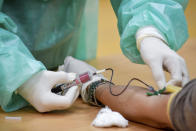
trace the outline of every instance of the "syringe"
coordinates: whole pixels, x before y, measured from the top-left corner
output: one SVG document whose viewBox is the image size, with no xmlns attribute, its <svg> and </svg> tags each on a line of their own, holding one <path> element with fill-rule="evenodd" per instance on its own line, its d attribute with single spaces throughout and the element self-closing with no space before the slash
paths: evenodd
<svg viewBox="0 0 196 131">
<path fill-rule="evenodd" d="M 92 78 L 93 76 L 101 73 L 106 71 L 106 69 L 102 69 L 104 70 L 99 70 L 93 73 L 87 72 L 80 74 L 76 77 L 76 79 L 69 83 L 65 83 L 57 85 L 56 87 L 51 90 L 52 92 L 57 94 L 57 93 L 61 92 L 61 95 L 65 95 L 65 94 L 69 88 L 77 85 L 78 86 L 82 86 L 82 84 L 83 84 L 91 80 L 92 80 Z"/>
</svg>

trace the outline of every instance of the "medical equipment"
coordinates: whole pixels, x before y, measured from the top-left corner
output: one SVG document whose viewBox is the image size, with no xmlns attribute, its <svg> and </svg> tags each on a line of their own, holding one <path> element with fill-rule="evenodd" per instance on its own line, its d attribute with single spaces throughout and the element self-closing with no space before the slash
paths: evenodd
<svg viewBox="0 0 196 131">
<path fill-rule="evenodd" d="M 5 119 L 8 120 L 22 120 L 22 117 L 17 117 L 5 116 Z"/>
<path fill-rule="evenodd" d="M 168 85 L 162 89 L 161 89 L 157 91 L 149 92 L 145 93 L 149 96 L 158 95 L 165 93 L 174 93 L 179 91 L 183 88 L 177 86 L 169 85 Z"/>
<path fill-rule="evenodd" d="M 169 84 L 166 88 L 165 92 L 168 93 L 174 93 L 179 91 L 183 88 L 176 86 L 170 85 Z"/>
<path fill-rule="evenodd" d="M 61 93 L 61 95 L 65 95 L 65 94 L 70 87 L 74 86 L 78 85 L 76 86 L 81 86 L 82 84 L 87 82 L 91 80 L 92 80 L 92 78 L 93 76 L 101 73 L 106 71 L 108 69 L 102 69 L 104 70 L 99 70 L 93 73 L 87 72 L 83 72 L 85 73 L 79 74 L 76 78 L 76 79 L 69 83 L 65 83 L 58 85 L 50 91 L 54 92 L 52 93 L 57 93 L 57 95 L 60 91 Z"/>
<path fill-rule="evenodd" d="M 129 86 L 134 80 L 139 82 L 145 85 L 150 92 L 147 92 L 146 95 L 149 96 L 159 95 L 165 93 L 172 93 L 180 90 L 180 87 L 173 86 L 171 85 L 167 85 L 169 86 L 162 88 L 164 89 L 156 90 L 154 88 L 143 81 L 137 78 L 133 78 L 129 81 L 125 87 L 120 93 L 116 94 L 113 93 L 112 90 L 111 86 L 115 84 L 112 83 L 112 80 L 114 72 L 112 68 L 109 68 L 105 69 L 99 70 L 93 73 L 88 72 L 88 71 L 78 75 L 76 78 L 76 79 L 69 83 L 65 83 L 57 85 L 56 86 L 56 87 L 51 90 L 54 93 L 62 95 L 65 95 L 69 88 L 73 86 L 82 86 L 82 84 L 83 84 L 93 79 L 91 78 L 96 75 L 104 72 L 110 70 L 111 72 L 111 77 L 109 83 L 109 88 L 110 94 L 114 96 L 118 96 L 122 94 Z M 107 83 L 105 82 L 101 83 L 103 84 Z M 99 85 L 101 85 L 100 83 Z"/>
<path fill-rule="evenodd" d="M 112 91 L 111 85 L 114 83 L 112 83 L 113 73 L 114 75 L 113 71 L 114 72 L 112 68 L 108 68 L 106 69 L 111 71 L 111 78 L 109 82 L 110 83 L 109 86 L 110 94 L 114 96 L 118 96 L 122 94 L 129 86 L 134 80 L 139 82 L 146 86 L 147 88 L 150 92 L 146 92 L 147 97 L 148 96 L 151 96 L 158 95 L 166 93 L 173 93 L 177 91 L 181 90 L 181 88 L 176 86 L 170 85 L 167 86 L 162 89 L 158 90 L 156 90 L 150 85 L 149 85 L 143 81 L 137 78 L 132 78 L 127 84 L 121 92 L 117 94 L 114 94 Z"/>
</svg>

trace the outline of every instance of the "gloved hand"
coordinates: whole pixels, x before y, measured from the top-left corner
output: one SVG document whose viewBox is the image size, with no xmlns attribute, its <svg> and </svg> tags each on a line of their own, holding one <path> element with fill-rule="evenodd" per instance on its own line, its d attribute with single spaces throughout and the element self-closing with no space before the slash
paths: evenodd
<svg viewBox="0 0 196 131">
<path fill-rule="evenodd" d="M 77 74 L 81 74 L 88 71 L 88 72 L 93 73 L 97 71 L 96 68 L 95 68 L 87 63 L 83 61 L 76 59 L 71 56 L 67 56 L 64 61 L 64 64 L 60 66 L 59 65 L 58 71 L 72 72 Z M 102 76 L 104 75 L 99 74 Z"/>
<path fill-rule="evenodd" d="M 184 86 L 189 80 L 189 75 L 187 69 L 186 64 L 183 58 L 181 57 L 175 52 L 168 47 L 161 36 L 160 36 L 155 33 L 154 35 L 157 37 L 146 37 L 140 41 L 140 50 L 141 56 L 146 64 L 150 67 L 155 80 L 159 88 L 162 89 L 164 86 L 169 85 L 173 85 Z M 166 85 L 166 82 L 164 74 L 164 69 L 170 73 L 171 75 L 171 79 Z M 145 34 L 145 31 L 153 33 L 147 29 L 144 29 L 146 30 L 142 32 Z M 140 31 L 140 35 L 141 37 L 141 33 Z M 139 37 L 138 33 L 137 36 L 138 37 Z"/>
<path fill-rule="evenodd" d="M 33 76 L 28 80 L 20 87 L 17 89 L 18 93 L 26 99 L 37 111 L 42 112 L 46 112 L 54 110 L 60 110 L 65 109 L 71 106 L 74 101 L 75 101 L 79 94 L 79 89 L 77 86 L 71 87 L 65 95 L 66 96 L 62 96 L 52 93 L 51 90 L 54 86 L 58 84 L 65 83 L 69 82 L 75 79 L 76 75 L 75 73 L 67 73 L 63 72 L 41 71 Z"/>
</svg>

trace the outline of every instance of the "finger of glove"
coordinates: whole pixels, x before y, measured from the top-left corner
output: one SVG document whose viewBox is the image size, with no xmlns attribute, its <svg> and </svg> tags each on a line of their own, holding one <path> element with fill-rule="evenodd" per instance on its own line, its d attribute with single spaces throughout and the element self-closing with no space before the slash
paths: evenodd
<svg viewBox="0 0 196 131">
<path fill-rule="evenodd" d="M 172 62 L 174 63 L 170 63 L 167 65 L 165 66 L 168 66 L 168 69 L 171 74 L 171 80 L 168 80 L 170 81 L 166 84 L 169 85 L 174 85 L 181 86 L 182 82 L 182 74 L 181 65 L 177 62 Z"/>
<path fill-rule="evenodd" d="M 74 86 L 70 88 L 65 95 L 66 98 L 70 98 L 68 99 L 72 101 L 69 101 L 72 103 L 76 100 L 79 95 L 80 88 L 76 86 Z"/>
<path fill-rule="evenodd" d="M 189 76 L 186 64 L 184 62 L 182 69 L 182 86 L 186 86 L 184 85 L 187 84 L 189 81 Z"/>
<path fill-rule="evenodd" d="M 68 91 L 65 96 L 63 96 L 57 95 L 53 93 L 49 93 L 47 100 L 46 100 L 44 105 L 47 107 L 44 107 L 48 110 L 46 111 L 59 110 L 65 109 L 70 107 L 77 98 L 79 95 L 79 88 L 76 86 L 73 87 L 71 87 Z"/>
<path fill-rule="evenodd" d="M 67 56 L 64 61 L 64 68 L 65 72 L 73 72 L 79 74 L 81 74 L 87 71 L 92 72 L 90 73 L 94 73 L 96 70 L 94 67 L 85 62 L 74 58 L 70 56 Z"/>
<path fill-rule="evenodd" d="M 57 84 L 68 83 L 72 81 L 76 78 L 76 74 L 74 73 L 68 73 L 61 71 L 57 72 L 50 72 L 50 73 L 48 77 L 49 77 L 49 81 L 51 82 L 52 86 Z"/>
<path fill-rule="evenodd" d="M 154 63 L 149 65 L 152 71 L 153 76 L 159 88 L 160 89 L 164 88 L 166 83 L 165 81 L 165 77 L 162 66 L 160 63 Z"/>
</svg>

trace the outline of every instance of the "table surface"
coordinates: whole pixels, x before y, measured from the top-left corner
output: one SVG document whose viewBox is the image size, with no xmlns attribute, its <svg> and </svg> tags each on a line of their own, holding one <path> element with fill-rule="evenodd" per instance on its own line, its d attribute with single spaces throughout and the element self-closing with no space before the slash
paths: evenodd
<svg viewBox="0 0 196 131">
<path fill-rule="evenodd" d="M 9 113 L 5 113 L 2 111 L 0 111 L 0 130 L 3 131 L 19 131 L 23 130 L 34 131 L 51 131 L 56 130 L 56 131 L 60 130 L 77 131 L 77 130 L 82 131 L 92 130 L 95 131 L 100 131 L 105 130 L 110 131 L 115 129 L 116 130 L 120 130 L 124 131 L 131 130 L 135 131 L 137 128 L 137 131 L 159 131 L 156 129 L 135 123 L 129 122 L 129 124 L 128 128 L 109 128 L 105 129 L 101 128 L 96 128 L 92 126 L 91 127 L 91 123 L 96 116 L 97 112 L 101 109 L 97 107 L 93 107 L 83 103 L 79 98 L 70 109 L 62 111 L 56 111 L 48 113 L 42 113 L 42 114 L 37 112 L 31 107 L 27 107 L 21 110 L 15 112 Z M 21 117 L 21 120 L 6 120 L 5 118 L 6 116 L 17 117 Z"/>
</svg>

